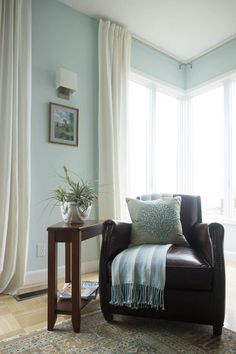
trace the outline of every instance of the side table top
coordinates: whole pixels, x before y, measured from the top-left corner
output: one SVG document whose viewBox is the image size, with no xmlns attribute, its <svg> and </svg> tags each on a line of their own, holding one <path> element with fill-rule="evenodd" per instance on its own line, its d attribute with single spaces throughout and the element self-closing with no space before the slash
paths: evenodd
<svg viewBox="0 0 236 354">
<path fill-rule="evenodd" d="M 49 230 L 53 231 L 65 229 L 66 230 L 76 230 L 81 231 L 84 229 L 86 229 L 93 226 L 100 226 L 104 223 L 103 222 L 102 220 L 86 220 L 85 222 L 81 223 L 76 223 L 68 224 L 64 222 L 60 222 L 50 226 L 46 229 L 49 231 Z"/>
</svg>

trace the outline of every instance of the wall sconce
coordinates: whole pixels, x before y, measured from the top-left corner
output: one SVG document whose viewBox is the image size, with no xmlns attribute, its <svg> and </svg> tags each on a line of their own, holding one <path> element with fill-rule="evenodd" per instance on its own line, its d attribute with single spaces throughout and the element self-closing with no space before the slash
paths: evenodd
<svg viewBox="0 0 236 354">
<path fill-rule="evenodd" d="M 69 99 L 71 94 L 76 91 L 77 91 L 77 73 L 67 70 L 63 68 L 58 68 L 56 74 L 56 80 L 57 96 L 64 99 Z"/>
</svg>

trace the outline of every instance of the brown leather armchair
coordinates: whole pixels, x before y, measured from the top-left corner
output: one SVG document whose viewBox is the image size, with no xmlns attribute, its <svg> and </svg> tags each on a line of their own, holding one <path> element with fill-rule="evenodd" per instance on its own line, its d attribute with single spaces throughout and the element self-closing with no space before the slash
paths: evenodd
<svg viewBox="0 0 236 354">
<path fill-rule="evenodd" d="M 224 229 L 222 225 L 217 223 L 206 224 L 202 224 L 201 207 L 201 200 L 199 196 L 181 195 L 182 199 L 181 208 L 181 220 L 184 234 L 190 246 L 178 246 L 172 245 L 167 254 L 166 267 L 165 306 L 165 310 L 159 310 L 147 308 L 143 309 L 133 309 L 123 306 L 114 306 L 110 304 L 111 290 L 111 265 L 112 261 L 117 254 L 128 247 L 130 238 L 131 228 L 131 224 L 129 223 L 112 220 L 105 220 L 100 260 L 99 280 L 100 284 L 100 299 L 102 311 L 106 320 L 113 320 L 113 314 L 131 315 L 160 318 L 207 324 L 213 326 L 213 335 L 221 335 L 224 321 L 225 309 L 225 272 L 223 246 L 224 233 Z M 154 200 L 158 198 L 157 194 L 139 196 L 139 199 L 146 200 Z"/>
</svg>

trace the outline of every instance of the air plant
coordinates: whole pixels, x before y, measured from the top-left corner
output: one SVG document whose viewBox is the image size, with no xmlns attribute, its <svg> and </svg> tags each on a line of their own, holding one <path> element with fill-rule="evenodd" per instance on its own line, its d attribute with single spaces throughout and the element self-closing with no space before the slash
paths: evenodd
<svg viewBox="0 0 236 354">
<path fill-rule="evenodd" d="M 76 180 L 71 178 L 69 174 L 68 170 L 66 166 L 63 167 L 64 172 L 64 176 L 62 177 L 64 186 L 59 186 L 53 189 L 50 199 L 56 200 L 56 202 L 63 203 L 67 202 L 74 203 L 84 211 L 87 210 L 90 205 L 97 199 L 97 195 L 95 191 L 93 186 L 88 183 L 84 182 L 77 174 L 76 176 Z"/>
</svg>

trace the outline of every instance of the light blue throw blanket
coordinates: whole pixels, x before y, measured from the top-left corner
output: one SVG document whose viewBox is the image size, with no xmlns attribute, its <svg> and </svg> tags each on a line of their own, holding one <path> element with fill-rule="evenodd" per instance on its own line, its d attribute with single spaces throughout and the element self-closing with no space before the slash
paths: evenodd
<svg viewBox="0 0 236 354">
<path fill-rule="evenodd" d="M 166 256 L 171 244 L 163 245 L 145 244 L 128 248 L 116 256 L 112 263 L 112 275 L 111 304 L 125 306 L 136 309 L 145 307 L 160 308 L 164 309 L 164 292 L 166 273 Z"/>
</svg>

